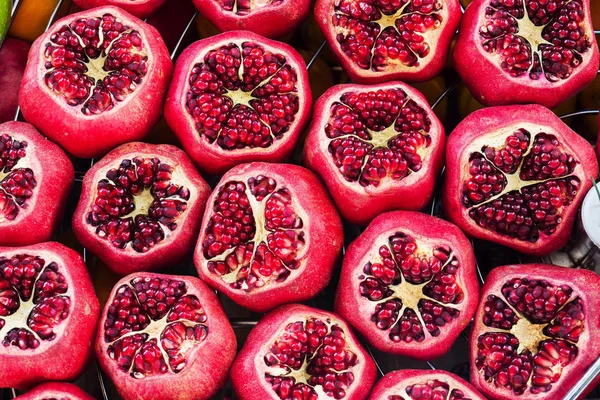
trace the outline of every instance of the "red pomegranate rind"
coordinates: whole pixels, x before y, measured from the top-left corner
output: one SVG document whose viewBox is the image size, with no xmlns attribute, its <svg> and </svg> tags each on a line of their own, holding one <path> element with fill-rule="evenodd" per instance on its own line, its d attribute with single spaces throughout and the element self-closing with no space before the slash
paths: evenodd
<svg viewBox="0 0 600 400">
<path fill-rule="evenodd" d="M 467 9 L 463 18 L 454 54 L 456 69 L 473 95 L 479 102 L 488 106 L 535 103 L 554 108 L 581 90 L 595 78 L 600 58 L 591 20 L 589 0 L 558 1 L 518 0 L 476 0 Z"/>
<path fill-rule="evenodd" d="M 600 277 L 592 271 L 576 270 L 541 264 L 527 264 L 494 268 L 488 276 L 482 292 L 481 301 L 475 317 L 471 340 L 471 382 L 488 397 L 494 399 L 558 399 L 562 398 L 600 354 L 600 349 L 597 345 L 600 331 L 600 313 L 598 309 L 600 288 Z"/>
<path fill-rule="evenodd" d="M 0 125 L 0 246 L 20 246 L 38 243 L 49 240 L 60 222 L 62 217 L 66 200 L 74 180 L 74 169 L 67 155 L 55 144 L 47 140 L 30 124 L 19 122 L 7 122 Z"/>
<path fill-rule="evenodd" d="M 154 28 L 117 7 L 107 6 L 72 14 L 58 21 L 43 35 L 33 43 L 20 91 L 19 103 L 25 119 L 34 125 L 52 140 L 58 143 L 68 152 L 78 157 L 98 157 L 120 144 L 141 139 L 146 136 L 159 119 L 162 105 L 172 71 L 172 64 L 168 51 L 159 34 Z"/>
<path fill-rule="evenodd" d="M 96 341 L 96 354 L 102 368 L 114 382 L 120 395 L 125 399 L 150 398 L 157 400 L 168 400 L 176 397 L 183 400 L 209 400 L 225 382 L 230 367 L 235 355 L 237 346 L 234 332 L 214 292 L 198 278 L 145 273 L 136 273 L 123 278 L 114 287 L 100 320 Z"/>
<path fill-rule="evenodd" d="M 421 210 L 432 198 L 435 181 L 443 165 L 445 138 L 444 128 L 422 94 L 399 81 L 385 84 L 367 86 L 353 85 L 338 85 L 328 90 L 316 103 L 314 117 L 304 150 L 304 163 L 323 179 L 343 217 L 352 223 L 365 225 L 382 212 L 400 209 Z"/>
<path fill-rule="evenodd" d="M 26 393 L 15 398 L 15 400 L 94 400 L 94 398 L 75 385 L 67 383 L 55 382 L 41 384 Z"/>
<path fill-rule="evenodd" d="M 85 10 L 97 7 L 106 6 L 116 6 L 137 17 L 142 19 L 146 18 L 155 12 L 166 0 L 91 0 L 74 0 L 74 3 Z"/>
<path fill-rule="evenodd" d="M 448 140 L 446 160 L 446 180 L 443 196 L 444 208 L 448 217 L 470 236 L 499 243 L 521 252 L 533 255 L 543 255 L 559 249 L 568 241 L 577 213 L 578 208 L 591 185 L 590 177 L 598 176 L 598 163 L 591 145 L 573 131 L 549 110 L 539 105 L 525 105 L 488 108 L 474 112 L 459 124 Z"/>
<path fill-rule="evenodd" d="M 280 307 L 267 314 L 250 333 L 247 340 L 232 366 L 231 378 L 235 393 L 242 400 L 284 399 L 288 400 L 301 398 L 314 400 L 324 398 L 355 400 L 366 398 L 376 378 L 375 364 L 343 319 L 335 314 L 298 304 L 288 304 Z"/>
<path fill-rule="evenodd" d="M 116 272 L 123 275 L 141 270 L 153 270 L 176 264 L 183 260 L 193 247 L 210 189 L 185 153 L 176 147 L 168 145 L 156 145 L 134 142 L 118 147 L 93 166 L 84 177 L 81 197 L 73 218 L 73 231 L 83 246 L 90 250 Z"/>
<path fill-rule="evenodd" d="M 427 81 L 437 75 L 444 67 L 451 41 L 458 27 L 461 15 L 460 6 L 458 0 L 396 0 L 392 1 L 370 0 L 317 0 L 315 8 L 315 17 L 329 44 L 353 82 L 365 84 L 371 84 L 394 80 L 409 82 Z"/>
<path fill-rule="evenodd" d="M 99 303 L 83 260 L 76 252 L 58 243 L 48 242 L 24 247 L 0 247 L 0 347 L 0 387 L 25 389 L 43 381 L 54 380 L 74 380 L 85 370 L 93 352 L 92 344 L 99 315 Z"/>
<path fill-rule="evenodd" d="M 167 98 L 164 111 L 166 120 L 181 142 L 183 147 L 201 170 L 213 174 L 221 174 L 237 164 L 254 161 L 281 162 L 291 153 L 308 120 L 312 101 L 306 66 L 300 55 L 289 45 L 267 39 L 248 31 L 233 31 L 198 41 L 186 49 L 178 59 L 175 74 Z"/>
<path fill-rule="evenodd" d="M 456 226 L 437 218 L 414 212 L 397 211 L 383 214 L 375 219 L 359 237 L 349 246 L 344 258 L 341 276 L 335 301 L 335 310 L 351 324 L 372 345 L 382 351 L 424 360 L 440 357 L 446 353 L 473 316 L 478 303 L 479 286 L 475 269 L 475 258 L 469 241 Z"/>
<path fill-rule="evenodd" d="M 343 232 L 340 219 L 324 187 L 310 171 L 298 166 L 282 164 L 252 163 L 238 166 L 229 171 L 221 180 L 209 198 L 194 256 L 194 263 L 201 278 L 214 288 L 222 292 L 239 304 L 254 311 L 263 312 L 285 303 L 309 300 L 326 287 L 331 277 L 335 262 L 340 253 L 343 242 Z"/>
</svg>

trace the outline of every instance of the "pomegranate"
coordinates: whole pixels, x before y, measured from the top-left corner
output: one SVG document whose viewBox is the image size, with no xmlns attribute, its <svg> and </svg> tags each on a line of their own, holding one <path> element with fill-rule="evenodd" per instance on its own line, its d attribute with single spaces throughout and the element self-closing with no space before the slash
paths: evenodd
<svg viewBox="0 0 600 400">
<path fill-rule="evenodd" d="M 543 255 L 559 249 L 568 241 L 579 207 L 591 185 L 590 177 L 598 176 L 598 164 L 592 146 L 573 131 L 549 110 L 539 105 L 524 105 L 487 108 L 474 112 L 459 124 L 449 138 L 446 157 L 446 179 L 443 196 L 443 204 L 448 217 L 469 235 L 501 244 L 530 255 Z"/>
<path fill-rule="evenodd" d="M 282 164 L 252 163 L 237 166 L 224 175 L 209 199 L 194 256 L 194 263 L 201 278 L 211 286 L 225 294 L 239 304 L 254 311 L 263 312 L 285 303 L 308 300 L 327 286 L 343 244 L 343 233 L 341 221 L 324 187 L 310 171 L 298 166 Z"/>
<path fill-rule="evenodd" d="M 329 399 L 361 400 L 366 398 L 376 378 L 375 363 L 362 347 L 346 322 L 335 314 L 299 304 L 290 304 L 278 308 L 265 316 L 250 333 L 232 368 L 231 377 L 235 393 L 242 400 L 285 399 L 283 400 L 302 399 L 310 400 Z"/>
<path fill-rule="evenodd" d="M 594 79 L 598 69 L 599 55 L 591 20 L 589 0 L 476 0 L 466 9 L 454 53 L 456 69 L 475 98 L 481 103 L 488 106 L 515 104 L 537 103 L 553 109 L 581 90 Z"/>
<path fill-rule="evenodd" d="M 74 251 L 58 243 L 47 242 L 23 247 L 0 247 L 0 334 L 2 349 L 0 353 L 0 387 L 24 389 L 45 380 L 74 380 L 84 371 L 93 353 L 92 343 L 99 315 L 99 305 L 83 259 Z"/>
<path fill-rule="evenodd" d="M 101 367 L 113 381 L 123 399 L 182 400 L 209 400 L 225 382 L 230 367 L 235 355 L 237 346 L 234 332 L 215 294 L 199 278 L 145 273 L 135 273 L 120 280 L 114 288 L 101 317 L 96 342 L 96 353 Z"/>
<path fill-rule="evenodd" d="M 451 41 L 458 27 L 461 16 L 459 0 L 317 0 L 315 8 L 315 17 L 329 44 L 353 82 L 367 84 L 378 83 L 393 80 L 416 82 L 429 80 L 441 72 L 445 65 Z"/>
<path fill-rule="evenodd" d="M 85 10 L 102 6 L 116 6 L 133 15 L 139 18 L 147 18 L 157 10 L 166 0 L 73 0 L 74 3 Z"/>
<path fill-rule="evenodd" d="M 26 64 L 30 46 L 27 42 L 20 40 L 6 37 L 0 50 L 0 64 L 3 70 L 0 76 L 0 91 L 2 94 L 2 100 L 0 103 L 0 123 L 14 120 L 18 104 L 18 96 L 19 88 Z"/>
<path fill-rule="evenodd" d="M 324 180 L 342 216 L 354 224 L 365 225 L 382 212 L 399 209 L 420 210 L 431 200 L 436 179 L 443 165 L 445 138 L 444 128 L 421 93 L 400 82 L 391 82 L 386 84 L 366 86 L 354 85 L 338 85 L 328 90 L 315 105 L 315 114 L 304 149 L 304 162 Z"/>
<path fill-rule="evenodd" d="M 600 334 L 600 277 L 592 271 L 571 269 L 541 264 L 498 267 L 491 271 L 484 285 L 471 336 L 471 382 L 491 399 L 561 399 L 600 354 L 598 343 Z"/>
<path fill-rule="evenodd" d="M 191 161 L 183 151 L 171 145 L 155 145 L 133 142 L 118 147 L 98 162 L 84 176 L 81 196 L 73 218 L 73 229 L 80 243 L 95 254 L 114 271 L 122 275 L 145 270 L 153 270 L 177 264 L 184 259 L 194 246 L 210 188 L 195 169 Z"/>
<path fill-rule="evenodd" d="M 289 45 L 267 39 L 248 31 L 233 31 L 198 41 L 186 49 L 178 59 L 173 80 L 167 98 L 164 111 L 166 120 L 181 142 L 184 148 L 201 170 L 213 174 L 221 174 L 235 165 L 252 161 L 281 162 L 291 153 L 309 117 L 312 101 L 306 66 L 300 55 Z"/>
<path fill-rule="evenodd" d="M 52 383 L 44 383 L 38 386 L 24 394 L 15 398 L 15 400 L 94 400 L 94 398 L 89 395 L 77 386 L 72 384 L 66 383 L 50 382 Z"/>
<path fill-rule="evenodd" d="M 20 90 L 19 103 L 25 119 L 76 157 L 98 157 L 120 144 L 143 138 L 158 121 L 163 101 L 172 71 L 172 64 L 168 51 L 159 34 L 154 28 L 117 7 L 107 6 L 72 14 L 59 20 L 44 34 L 33 43 Z"/>
<path fill-rule="evenodd" d="M 22 122 L 7 122 L 0 125 L 0 246 L 20 246 L 37 243 L 49 240 L 60 222 L 62 217 L 66 201 L 74 180 L 74 169 L 68 157 L 58 146 L 42 137 L 33 126 Z"/>
</svg>

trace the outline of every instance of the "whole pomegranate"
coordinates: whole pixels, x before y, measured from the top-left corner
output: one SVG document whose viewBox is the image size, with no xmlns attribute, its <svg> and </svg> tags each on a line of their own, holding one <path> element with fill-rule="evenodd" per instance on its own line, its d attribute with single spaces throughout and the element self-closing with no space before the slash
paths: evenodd
<svg viewBox="0 0 600 400">
<path fill-rule="evenodd" d="M 488 275 L 474 322 L 471 339 L 471 382 L 490 399 L 521 399 L 526 400 L 561 399 L 581 377 L 583 372 L 600 356 L 600 348 L 597 344 L 600 339 L 600 277 L 592 271 L 571 269 L 541 264 L 528 264 L 497 267 Z"/>
<path fill-rule="evenodd" d="M 345 219 L 355 224 L 364 225 L 383 212 L 400 209 L 419 210 L 425 207 L 432 197 L 435 183 L 443 165 L 445 138 L 444 128 L 421 93 L 401 82 L 392 82 L 384 84 L 366 86 L 354 85 L 340 85 L 330 88 L 315 104 L 315 114 L 304 150 L 304 162 L 324 180 L 340 212 Z"/>
<path fill-rule="evenodd" d="M 74 180 L 74 169 L 67 155 L 55 144 L 47 140 L 32 126 L 26 123 L 12 121 L 0 124 L 0 246 L 21 246 L 50 240 L 54 231 L 60 223 L 68 196 Z"/>
<path fill-rule="evenodd" d="M 447 217 L 469 235 L 501 244 L 530 255 L 543 255 L 562 248 L 569 239 L 579 206 L 591 185 L 590 177 L 598 176 L 598 163 L 591 145 L 573 131 L 549 110 L 540 105 L 525 105 L 487 108 L 474 112 L 459 124 L 448 139 L 446 158 L 446 181 L 444 186 L 443 203 Z"/>
<path fill-rule="evenodd" d="M 235 355 L 237 346 L 234 332 L 215 294 L 199 278 L 148 273 L 135 273 L 120 280 L 114 288 L 101 316 L 96 342 L 96 355 L 103 370 L 113 381 L 123 400 L 138 399 L 167 400 L 209 400 L 225 382 L 230 367 Z"/>
<path fill-rule="evenodd" d="M 25 389 L 43 381 L 52 380 L 74 380 L 84 371 L 93 353 L 93 342 L 99 315 L 99 305 L 83 259 L 74 251 L 58 243 L 49 242 L 23 247 L 0 247 L 0 337 L 2 349 L 0 353 L 0 387 Z"/>
<path fill-rule="evenodd" d="M 253 163 L 237 166 L 224 175 L 209 199 L 204 216 L 194 257 L 194 263 L 201 278 L 239 304 L 254 311 L 263 312 L 285 303 L 308 300 L 327 286 L 343 244 L 343 233 L 341 221 L 324 187 L 310 171 L 298 166 L 283 164 Z"/>
<path fill-rule="evenodd" d="M 80 199 L 73 217 L 73 229 L 80 243 L 90 250 L 113 270 L 122 275 L 145 270 L 153 270 L 177 264 L 186 257 L 194 245 L 210 189 L 185 153 L 176 147 L 168 145 L 155 145 L 133 142 L 121 146 L 111 152 L 94 165 L 85 175 Z"/>
<path fill-rule="evenodd" d="M 93 400 L 95 399 L 75 385 L 67 383 L 50 382 L 41 384 L 28 392 L 15 398 L 15 400 Z"/>
<path fill-rule="evenodd" d="M 29 43 L 21 40 L 10 38 L 6 38 L 4 41 L 0 50 L 0 64 L 3 70 L 0 76 L 0 91 L 2 94 L 2 100 L 0 103 L 0 123 L 14 120 L 18 104 L 18 96 L 19 88 L 25 68 L 30 47 Z"/>
<path fill-rule="evenodd" d="M 556 1 L 524 0 L 475 0 L 467 9 L 463 18 L 454 54 L 455 67 L 474 97 L 481 103 L 488 106 L 515 104 L 537 103 L 553 109 L 581 90 L 593 80 L 597 72 L 600 58 L 592 24 L 589 0 L 560 0 Z"/>
<path fill-rule="evenodd" d="M 327 399 L 361 400 L 366 398 L 375 380 L 376 375 L 375 364 L 343 319 L 332 313 L 298 304 L 289 304 L 278 308 L 267 314 L 252 331 L 232 366 L 231 378 L 236 395 L 241 400 L 253 400 L 280 399 L 284 400 L 301 399 L 313 400 Z"/>
<path fill-rule="evenodd" d="M 85 10 L 96 7 L 107 6 L 114 6 L 119 7 L 125 11 L 139 18 L 147 18 L 157 10 L 166 0 L 92 0 L 73 0 L 74 3 Z"/>
<path fill-rule="evenodd" d="M 158 121 L 164 97 L 172 72 L 172 63 L 168 52 L 158 32 L 151 26 L 117 7 L 107 6 L 72 14 L 59 20 L 44 34 L 33 43 L 20 90 L 19 104 L 26 120 L 34 125 L 47 136 L 76 157 L 98 157 L 120 144 L 143 138 Z"/>
<path fill-rule="evenodd" d="M 247 31 L 232 31 L 198 41 L 186 49 L 178 59 L 173 80 L 167 98 L 164 111 L 166 120 L 181 142 L 183 147 L 201 170 L 213 174 L 221 174 L 237 164 L 254 161 L 282 162 L 291 153 L 308 120 L 312 101 L 306 66 L 300 55 L 289 45 L 271 40 Z"/>
</svg>

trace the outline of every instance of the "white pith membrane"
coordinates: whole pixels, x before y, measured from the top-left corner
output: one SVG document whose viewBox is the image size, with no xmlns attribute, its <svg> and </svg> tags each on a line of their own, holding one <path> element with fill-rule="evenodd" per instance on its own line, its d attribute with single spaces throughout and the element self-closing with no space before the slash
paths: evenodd
<svg viewBox="0 0 600 400">
<path fill-rule="evenodd" d="M 210 0 L 217 2 L 224 10 L 229 11 L 242 16 L 250 14 L 254 11 L 260 10 L 265 7 L 277 6 L 281 4 L 285 1 L 294 1 L 292 0 Z"/>
<path fill-rule="evenodd" d="M 454 381 L 443 376 L 435 378 L 431 377 L 413 378 L 401 383 L 390 389 L 386 392 L 383 399 L 388 400 L 410 400 L 425 399 L 448 400 L 471 400 L 468 393 L 465 393 Z"/>
</svg>

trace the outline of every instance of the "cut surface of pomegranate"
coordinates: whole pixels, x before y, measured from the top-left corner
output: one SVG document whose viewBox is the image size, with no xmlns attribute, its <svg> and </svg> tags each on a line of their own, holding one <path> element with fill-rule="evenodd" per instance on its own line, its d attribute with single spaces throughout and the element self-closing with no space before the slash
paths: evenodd
<svg viewBox="0 0 600 400">
<path fill-rule="evenodd" d="M 23 247 L 0 247 L 0 387 L 25 389 L 43 381 L 54 380 L 74 380 L 84 371 L 93 353 L 93 342 L 99 315 L 99 303 L 83 260 L 76 252 L 58 243 L 47 242 Z"/>
<path fill-rule="evenodd" d="M 55 144 L 47 140 L 30 124 L 19 122 L 7 122 L 0 125 L 0 246 L 22 246 L 50 240 L 53 233 L 60 223 L 66 201 L 74 180 L 74 169 L 67 155 Z"/>
<path fill-rule="evenodd" d="M 182 150 L 170 145 L 155 145 L 134 142 L 119 146 L 94 165 L 85 175 L 80 199 L 73 217 L 73 231 L 83 246 L 90 250 L 113 270 L 122 275 L 137 271 L 158 269 L 179 263 L 190 253 L 194 245 L 210 188 L 196 170 L 192 162 Z"/>
<path fill-rule="evenodd" d="M 170 400 L 176 398 L 182 400 L 209 400 L 225 382 L 230 367 L 235 355 L 237 346 L 234 332 L 215 294 L 199 278 L 145 273 L 135 273 L 124 278 L 116 284 L 105 307 L 100 320 L 96 342 L 96 353 L 101 367 L 113 381 L 123 399 L 137 399 Z"/>
<path fill-rule="evenodd" d="M 234 362 L 231 373 L 231 378 L 236 395 L 242 400 L 280 399 L 284 400 L 301 399 L 313 400 L 322 399 L 334 399 L 357 400 L 366 398 L 376 378 L 375 364 L 343 319 L 335 314 L 299 304 L 289 304 L 278 308 L 267 314 L 250 333 L 246 342 Z"/>
<path fill-rule="evenodd" d="M 470 242 L 456 226 L 435 217 L 413 212 L 397 211 L 379 215 L 348 248 L 345 254 L 340 281 L 335 300 L 335 310 L 341 315 L 376 348 L 389 353 L 427 360 L 439 357 L 446 353 L 470 321 L 478 304 L 479 285 L 475 269 L 475 259 Z"/>
<path fill-rule="evenodd" d="M 252 163 L 235 167 L 223 176 L 208 201 L 193 261 L 201 278 L 214 288 L 222 292 L 239 304 L 254 311 L 265 311 L 285 303 L 309 300 L 327 286 L 343 244 L 343 233 L 341 221 L 325 189 L 315 175 L 300 166 L 284 164 Z"/>
<path fill-rule="evenodd" d="M 383 212 L 400 209 L 419 210 L 425 207 L 432 197 L 435 183 L 443 165 L 445 138 L 444 128 L 422 94 L 409 86 L 400 82 L 391 82 L 385 84 L 365 86 L 355 85 L 338 85 L 328 90 L 316 103 L 315 114 L 304 149 L 304 163 L 323 179 L 343 217 L 352 223 L 364 225 Z"/>
<path fill-rule="evenodd" d="M 57 382 L 42 383 L 26 393 L 15 398 L 15 400 L 93 400 L 95 399 L 77 386 L 73 384 Z"/>
<path fill-rule="evenodd" d="M 491 399 L 561 399 L 581 377 L 583 373 L 600 355 L 599 339 L 600 331 L 600 277 L 592 271 L 565 268 L 541 264 L 528 264 L 494 268 L 488 276 L 484 285 L 471 336 L 471 382 Z"/>
<path fill-rule="evenodd" d="M 213 174 L 220 174 L 237 164 L 254 161 L 281 162 L 291 153 L 308 120 L 312 101 L 306 66 L 300 55 L 289 45 L 268 39 L 247 31 L 232 31 L 198 41 L 186 49 L 178 59 L 173 80 L 165 104 L 165 117 L 172 130 L 176 133 L 184 148 L 201 170 Z"/>
<path fill-rule="evenodd" d="M 446 158 L 446 181 L 444 186 L 443 203 L 447 216 L 470 236 L 499 243 L 521 252 L 533 255 L 543 255 L 559 249 L 568 241 L 579 207 L 591 185 L 590 177 L 596 178 L 598 174 L 598 162 L 591 145 L 567 126 L 549 110 L 539 105 L 525 105 L 486 108 L 473 113 L 460 123 L 448 139 Z"/>
<path fill-rule="evenodd" d="M 25 119 L 70 153 L 78 157 L 98 157 L 120 144 L 141 139 L 146 136 L 159 119 L 164 98 L 172 71 L 172 63 L 167 49 L 157 31 L 151 26 L 117 7 L 107 6 L 72 14 L 58 21 L 33 43 L 20 90 L 19 103 Z"/>
<path fill-rule="evenodd" d="M 475 98 L 481 103 L 487 106 L 534 103 L 541 104 L 549 108 L 554 108 L 584 88 L 595 78 L 600 58 L 592 24 L 589 0 L 564 0 L 550 1 L 528 0 L 476 0 L 467 9 L 463 18 L 454 54 L 454 62 L 456 69 Z"/>
<path fill-rule="evenodd" d="M 106 6 L 116 6 L 139 18 L 146 18 L 155 12 L 166 0 L 73 0 L 74 3 L 85 10 L 97 7 Z"/>
</svg>

